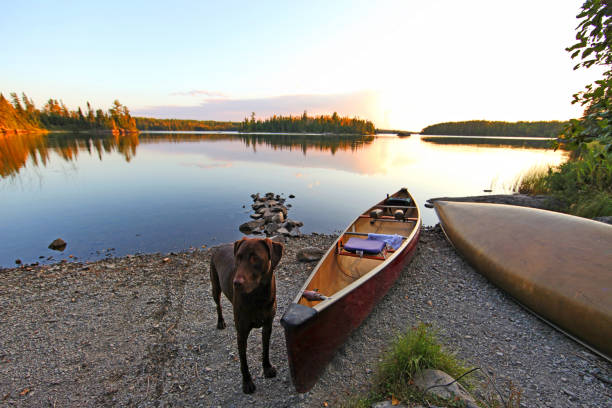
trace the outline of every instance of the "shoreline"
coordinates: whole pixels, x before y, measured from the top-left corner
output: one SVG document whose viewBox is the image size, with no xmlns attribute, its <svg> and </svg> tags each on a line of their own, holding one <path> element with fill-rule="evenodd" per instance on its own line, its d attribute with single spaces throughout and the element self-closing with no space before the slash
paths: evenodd
<svg viewBox="0 0 612 408">
<path fill-rule="evenodd" d="M 153 406 L 157 404 L 212 406 L 320 406 L 325 402 L 334 407 L 367 388 L 382 352 L 398 333 L 421 321 L 436 329 L 440 341 L 470 365 L 482 367 L 497 380 L 497 386 L 506 395 L 511 385 L 522 391 L 524 406 L 548 406 L 563 407 L 604 406 L 612 403 L 612 365 L 541 322 L 467 265 L 454 251 L 438 227 L 424 228 L 414 260 L 404 269 L 399 279 L 370 315 L 341 348 L 311 392 L 296 395 L 290 380 L 280 317 L 316 263 L 301 263 L 296 260 L 297 250 L 310 245 L 326 250 L 335 240 L 335 235 L 311 234 L 287 240 L 285 254 L 276 271 L 278 308 L 273 328 L 271 358 L 279 373 L 275 379 L 262 379 L 260 358 L 261 343 L 257 332 L 249 336 L 248 357 L 257 390 L 252 396 L 241 393 L 235 334 L 231 321 L 225 331 L 215 330 L 215 307 L 210 295 L 208 267 L 210 248 L 166 254 L 131 255 L 85 263 L 73 262 L 0 269 L 0 322 L 5 329 L 0 350 L 0 400 L 9 406 L 31 406 L 58 402 L 58 406 L 75 405 L 123 405 Z M 231 304 L 224 298 L 225 315 L 231 320 Z M 489 391 L 477 386 L 476 397 Z"/>
</svg>

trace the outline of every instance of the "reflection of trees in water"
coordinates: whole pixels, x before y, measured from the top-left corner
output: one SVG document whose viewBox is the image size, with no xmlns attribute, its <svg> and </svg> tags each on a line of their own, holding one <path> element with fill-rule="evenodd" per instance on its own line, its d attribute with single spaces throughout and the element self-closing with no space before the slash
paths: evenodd
<svg viewBox="0 0 612 408">
<path fill-rule="evenodd" d="M 541 140 L 512 138 L 504 139 L 473 137 L 466 138 L 456 137 L 429 137 L 421 136 L 422 141 L 438 144 L 451 145 L 469 145 L 480 146 L 503 147 L 517 147 L 539 149 L 551 148 L 550 140 Z"/>
<path fill-rule="evenodd" d="M 137 134 L 115 135 L 73 134 L 22 134 L 20 135 L 0 135 L 0 176 L 5 177 L 17 174 L 26 164 L 29 158 L 34 166 L 46 166 L 49 160 L 50 152 L 54 152 L 67 161 L 76 160 L 80 152 L 86 151 L 90 154 L 97 154 L 101 160 L 104 153 L 110 153 L 116 151 L 124 155 L 126 161 L 130 161 L 136 154 L 136 147 L 139 142 Z"/>
<path fill-rule="evenodd" d="M 320 135 L 298 134 L 207 134 L 185 133 L 149 133 L 117 135 L 104 134 L 98 135 L 89 133 L 71 134 L 43 134 L 0 135 L 0 178 L 15 175 L 25 166 L 29 158 L 34 166 L 46 166 L 49 160 L 50 152 L 54 152 L 67 161 L 75 161 L 80 153 L 87 152 L 91 155 L 96 154 L 101 161 L 103 155 L 118 152 L 122 154 L 128 162 L 136 155 L 136 149 L 139 143 L 185 142 L 209 141 L 207 142 L 240 140 L 255 151 L 258 146 L 266 146 L 276 150 L 290 150 L 299 149 L 305 154 L 310 150 L 329 151 L 333 154 L 339 150 L 343 151 L 347 150 L 355 151 L 371 143 L 375 137 L 366 135 Z"/>
<path fill-rule="evenodd" d="M 376 136 L 368 135 L 287 134 L 273 134 L 239 133 L 211 134 L 177 133 L 168 134 L 164 133 L 140 133 L 140 141 L 143 143 L 197 141 L 221 141 L 242 140 L 246 146 L 251 146 L 255 152 L 258 146 L 265 146 L 273 148 L 275 150 L 290 150 L 299 149 L 305 154 L 310 150 L 329 151 L 333 154 L 339 150 L 346 150 L 355 151 L 372 142 Z"/>
</svg>

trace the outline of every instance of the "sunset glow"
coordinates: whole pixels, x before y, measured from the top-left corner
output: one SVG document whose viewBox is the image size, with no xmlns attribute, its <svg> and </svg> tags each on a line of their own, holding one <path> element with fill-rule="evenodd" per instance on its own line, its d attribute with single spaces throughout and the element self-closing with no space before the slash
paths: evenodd
<svg viewBox="0 0 612 408">
<path fill-rule="evenodd" d="M 117 97 L 137 116 L 193 119 L 240 120 L 254 112 L 261 118 L 275 114 L 332 113 L 371 119 L 377 127 L 417 130 L 435 122 L 476 119 L 499 120 L 564 120 L 581 115 L 581 107 L 571 105 L 571 95 L 601 75 L 596 69 L 575 71 L 565 48 L 573 43 L 576 16 L 582 1 L 534 1 L 494 2 L 484 0 L 419 2 L 395 1 L 346 1 L 330 2 L 317 1 L 300 4 L 243 2 L 229 7 L 216 2 L 184 1 L 178 8 L 163 2 L 41 3 L 34 7 L 22 2 L 5 3 L 0 19 L 0 32 L 6 39 L 0 71 L 0 92 L 26 92 L 40 107 L 50 97 L 60 97 L 71 109 L 90 101 L 95 106 L 107 106 Z M 21 30 L 27 15 L 29 30 Z M 44 82 L 39 78 L 44 65 Z"/>
</svg>

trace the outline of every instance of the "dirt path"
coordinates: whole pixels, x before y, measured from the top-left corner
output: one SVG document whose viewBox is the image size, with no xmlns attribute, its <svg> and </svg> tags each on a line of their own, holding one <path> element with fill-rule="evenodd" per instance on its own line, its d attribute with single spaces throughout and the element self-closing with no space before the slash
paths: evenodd
<svg viewBox="0 0 612 408">
<path fill-rule="evenodd" d="M 422 320 L 439 329 L 441 339 L 471 364 L 489 368 L 505 391 L 509 380 L 522 390 L 524 406 L 585 407 L 612 406 L 612 366 L 548 327 L 523 310 L 464 263 L 437 231 L 425 231 L 416 257 L 369 318 L 339 352 L 317 385 L 308 394 L 296 394 L 290 381 L 280 317 L 314 265 L 297 263 L 296 252 L 304 246 L 328 247 L 335 237 L 314 234 L 290 241 L 277 271 L 278 310 L 272 337 L 271 361 L 278 369 L 277 379 L 262 378 L 260 329 L 251 333 L 248 346 L 249 363 L 257 389 L 253 396 L 241 393 L 239 364 L 229 302 L 223 300 L 229 329 L 217 331 L 214 304 L 211 298 L 208 273 L 209 251 L 198 251 L 169 255 L 143 255 L 104 260 L 89 264 L 63 264 L 0 270 L 0 406 L 20 407 L 171 406 L 275 407 L 336 405 L 348 394 L 366 388 L 382 350 L 392 339 L 394 334 Z"/>
</svg>

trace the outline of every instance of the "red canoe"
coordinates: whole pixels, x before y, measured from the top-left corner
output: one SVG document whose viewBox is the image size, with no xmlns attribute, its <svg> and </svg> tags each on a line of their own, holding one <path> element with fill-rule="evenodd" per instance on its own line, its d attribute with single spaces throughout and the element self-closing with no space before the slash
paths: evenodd
<svg viewBox="0 0 612 408">
<path fill-rule="evenodd" d="M 306 392 L 312 388 L 328 363 L 353 330 L 358 327 L 397 279 L 403 267 L 414 255 L 421 228 L 421 216 L 417 204 L 406 189 L 401 189 L 360 215 L 340 236 L 317 265 L 300 290 L 281 320 L 285 333 L 289 365 L 294 386 L 298 392 Z"/>
</svg>

